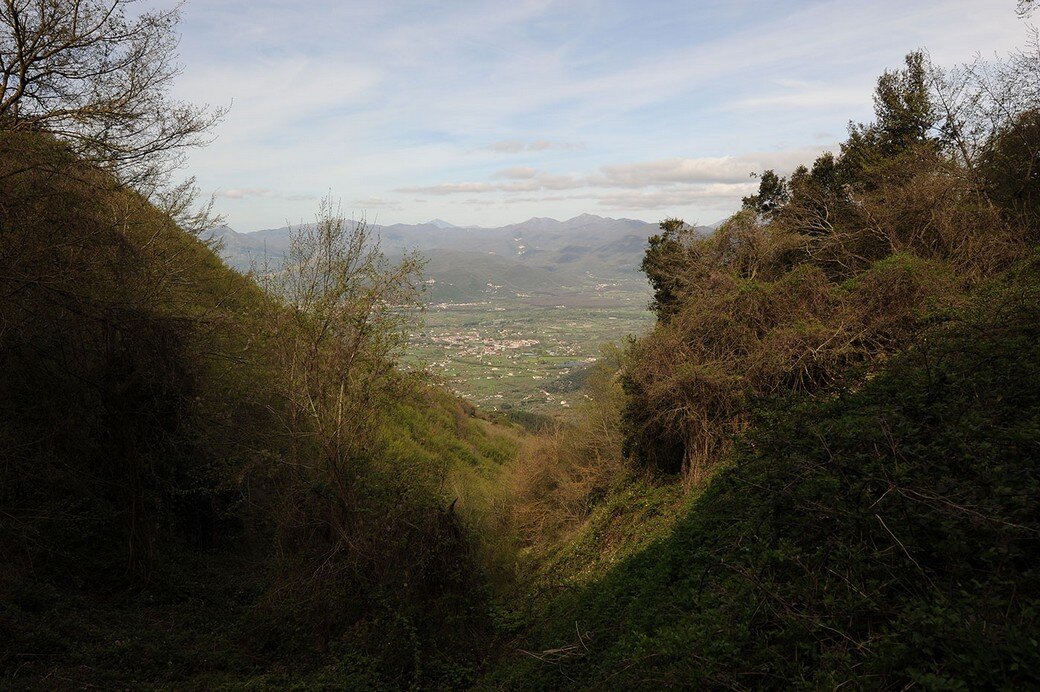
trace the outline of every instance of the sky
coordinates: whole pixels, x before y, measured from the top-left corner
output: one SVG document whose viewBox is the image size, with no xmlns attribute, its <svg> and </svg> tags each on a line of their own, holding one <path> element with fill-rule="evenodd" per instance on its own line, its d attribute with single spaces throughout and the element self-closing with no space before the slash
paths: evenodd
<svg viewBox="0 0 1040 692">
<path fill-rule="evenodd" d="M 670 216 L 705 225 L 729 216 L 757 186 L 750 173 L 770 168 L 786 172 L 840 143 L 850 122 L 872 119 L 872 90 L 879 74 L 900 66 L 907 51 L 926 49 L 936 64 L 948 66 L 1004 53 L 1024 44 L 1029 27 L 1015 15 L 1015 0 L 388 0 L 190 0 L 183 8 L 179 57 L 184 69 L 174 88 L 175 98 L 230 109 L 207 147 L 190 152 L 187 169 L 234 230 L 249 231 L 312 220 L 320 198 L 330 193 L 348 216 L 379 224 L 420 223 L 437 218 L 459 225 L 500 226 L 538 216 L 565 219 L 584 213 L 657 221 Z"/>
</svg>

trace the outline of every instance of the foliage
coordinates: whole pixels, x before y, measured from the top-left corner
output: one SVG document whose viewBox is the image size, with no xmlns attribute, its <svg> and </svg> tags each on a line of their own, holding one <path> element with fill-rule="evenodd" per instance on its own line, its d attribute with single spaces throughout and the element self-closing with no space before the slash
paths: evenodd
<svg viewBox="0 0 1040 692">
<path fill-rule="evenodd" d="M 227 526 L 230 499 L 223 485 L 225 466 L 240 463 L 245 451 L 229 445 L 223 435 L 237 428 L 245 435 L 268 424 L 262 412 L 264 397 L 249 367 L 236 364 L 237 355 L 248 349 L 247 333 L 266 300 L 247 280 L 226 270 L 210 251 L 133 193 L 76 159 L 61 145 L 48 137 L 0 134 L 0 173 L 5 179 L 5 196 L 0 208 L 0 292 L 5 296 L 0 307 L 0 411 L 4 455 L 2 502 L 6 518 L 0 543 L 10 563 L 30 565 L 36 575 L 99 588 L 148 579 L 168 531 L 200 546 L 212 545 Z"/>
<path fill-rule="evenodd" d="M 584 388 L 584 401 L 565 419 L 527 438 L 504 480 L 511 500 L 510 523 L 525 545 L 541 548 L 561 541 L 587 518 L 590 512 L 610 490 L 628 477 L 630 469 L 623 456 L 620 420 L 621 393 L 617 378 L 621 354 L 608 348 L 597 363 Z"/>
<path fill-rule="evenodd" d="M 851 683 L 886 689 L 915 685 L 963 688 L 1035 686 L 1039 655 L 1035 640 L 1040 592 L 1037 588 L 1038 476 L 1035 460 L 1040 450 L 1040 331 L 1040 257 L 984 287 L 969 308 L 939 314 L 907 354 L 892 359 L 863 387 L 828 397 L 786 396 L 764 405 L 724 471 L 719 474 L 671 534 L 584 589 L 558 599 L 545 623 L 495 680 L 497 685 L 530 689 L 629 687 L 833 687 Z"/>
<path fill-rule="evenodd" d="M 669 219 L 666 232 L 651 239 L 642 266 L 656 289 L 657 327 L 631 348 L 625 373 L 625 450 L 645 467 L 678 474 L 694 484 L 706 479 L 734 436 L 744 428 L 755 398 L 790 392 L 823 393 L 843 382 L 869 376 L 872 367 L 900 349 L 913 335 L 922 312 L 937 305 L 958 305 L 974 284 L 1006 268 L 1037 239 L 1034 196 L 1036 152 L 1032 109 L 1007 118 L 997 112 L 1018 103 L 1010 96 L 992 96 L 995 84 L 1006 94 L 1032 88 L 1037 72 L 1018 54 L 991 79 L 961 80 L 957 102 L 950 87 L 919 52 L 907 56 L 905 69 L 884 73 L 877 83 L 875 123 L 853 126 L 839 154 L 826 154 L 783 179 L 770 170 L 762 174 L 759 194 L 745 199 L 745 208 L 705 238 L 678 234 L 683 222 Z M 969 148 L 963 123 L 970 119 L 975 136 Z M 992 104 L 980 106 L 984 93 Z"/>
<path fill-rule="evenodd" d="M 868 140 L 873 139 L 882 156 L 891 157 L 903 152 L 915 145 L 930 142 L 929 136 L 936 125 L 938 118 L 928 84 L 926 59 L 922 51 L 915 51 L 905 57 L 905 70 L 887 71 L 879 78 L 875 92 L 874 99 L 876 121 L 872 126 L 856 128 L 852 131 Z"/>
<path fill-rule="evenodd" d="M 314 225 L 297 228 L 291 239 L 287 262 L 280 270 L 257 276 L 262 286 L 282 304 L 272 315 L 262 339 L 263 353 L 275 375 L 280 405 L 274 412 L 281 435 L 282 459 L 276 470 L 258 469 L 275 485 L 279 554 L 286 555 L 313 550 L 319 565 L 334 569 L 342 552 L 349 551 L 364 562 L 374 556 L 358 556 L 367 542 L 358 532 L 367 532 L 365 487 L 372 474 L 372 463 L 380 456 L 377 433 L 387 402 L 404 394 L 393 371 L 393 360 L 403 341 L 401 317 L 417 306 L 420 264 L 411 256 L 392 268 L 372 242 L 364 224 L 347 227 L 328 199 L 323 201 Z"/>
<path fill-rule="evenodd" d="M 743 198 L 742 203 L 743 209 L 753 212 L 763 218 L 769 219 L 775 216 L 783 207 L 789 199 L 790 193 L 786 180 L 778 175 L 772 170 L 765 170 L 760 177 L 759 189 L 758 194 Z"/>
<path fill-rule="evenodd" d="M 47 104 L 21 80 L 13 88 L 30 96 L 0 118 L 0 533 L 0 676 L 13 686 L 53 686 L 55 680 L 93 686 L 455 688 L 481 684 L 517 688 L 926 686 L 972 688 L 1037 686 L 1040 405 L 1040 259 L 1037 255 L 1037 43 L 1000 66 L 942 74 L 917 52 L 877 82 L 875 123 L 852 126 L 842 149 L 782 177 L 768 170 L 743 210 L 705 237 L 673 218 L 650 241 L 642 267 L 653 285 L 657 324 L 652 333 L 603 359 L 586 382 L 587 403 L 530 436 L 480 417 L 470 405 L 395 367 L 421 288 L 418 257 L 390 264 L 364 224 L 347 224 L 327 200 L 313 225 L 295 229 L 285 267 L 245 277 L 230 270 L 179 221 L 191 217 L 192 184 L 172 192 L 162 210 L 84 155 L 76 137 L 20 118 Z M 136 66 L 154 66 L 151 99 L 164 99 L 172 13 L 127 22 L 114 3 L 40 3 L 31 28 L 49 40 L 69 7 L 99 14 L 98 35 L 64 67 L 66 98 Z M 126 29 L 129 43 L 104 47 L 112 27 Z M 11 20 L 29 5 L 7 2 L 0 19 Z M 519 657 L 493 659 L 496 647 Z"/>
<path fill-rule="evenodd" d="M 472 678 L 489 623 L 475 522 L 453 505 L 449 477 L 458 467 L 498 467 L 514 453 L 512 434 L 473 419 L 473 411 L 392 368 L 418 278 L 415 259 L 390 267 L 361 227 L 349 234 L 330 208 L 294 247 L 296 263 L 266 281 L 269 292 L 223 265 L 210 249 L 137 194 L 77 157 L 62 143 L 44 134 L 0 133 L 0 173 L 6 184 L 0 207 L 0 501 L 0 592 L 6 605 L 0 615 L 0 663 L 4 678 L 25 682 L 63 673 L 104 686 L 187 681 L 200 669 L 216 676 L 270 673 L 290 663 L 304 675 L 321 675 L 330 646 L 343 652 L 343 666 L 325 673 L 346 680 L 366 676 L 393 687 Z M 169 614 L 179 601 L 171 593 L 189 593 L 198 623 Z M 181 562 L 212 571 L 205 584 L 182 583 Z M 209 590 L 234 591 L 238 582 L 249 589 L 228 599 L 226 618 Z M 471 637 L 463 649 L 450 647 L 445 632 L 464 632 Z M 172 618 L 180 630 L 166 635 L 151 618 Z M 177 648 L 175 665 L 165 667 L 164 642 Z M 117 646 L 106 638 L 122 631 L 134 641 Z"/>
<path fill-rule="evenodd" d="M 0 7 L 0 127 L 6 131 L 46 131 L 66 141 L 78 157 L 117 172 L 122 180 L 149 190 L 180 165 L 183 148 L 202 145 L 206 131 L 221 118 L 223 111 L 211 112 L 170 98 L 171 82 L 180 71 L 175 58 L 179 9 L 146 11 L 133 18 L 126 15 L 137 0 L 7 0 Z"/>
<path fill-rule="evenodd" d="M 678 473 L 693 492 L 692 509 L 668 534 L 611 569 L 609 515 L 653 533 L 670 525 L 637 518 L 639 482 L 627 478 L 573 520 L 566 539 L 549 542 L 544 574 L 575 575 L 525 615 L 528 627 L 485 683 L 490 687 L 523 689 L 833 687 L 1035 687 L 1037 654 L 1036 457 L 1040 448 L 1037 349 L 1040 272 L 1033 193 L 1036 44 L 999 65 L 942 74 L 919 52 L 877 82 L 875 123 L 852 126 L 843 147 L 784 178 L 769 170 L 743 210 L 706 237 L 677 234 L 683 222 L 669 219 L 649 245 L 643 267 L 656 289 L 657 326 L 624 353 L 621 433 L 625 451 L 640 469 Z M 547 479 L 576 465 L 567 460 L 541 473 Z"/>
<path fill-rule="evenodd" d="M 736 276 L 721 272 L 706 279 L 706 286 L 688 299 L 682 312 L 632 347 L 624 376 L 626 449 L 645 465 L 672 473 L 682 471 L 695 483 L 703 479 L 732 436 L 743 428 L 753 399 L 789 391 L 815 393 L 834 385 L 853 368 L 892 352 L 911 335 L 917 315 L 932 303 L 951 302 L 958 294 L 956 281 L 942 265 L 900 254 L 880 262 L 851 281 L 834 285 L 819 268 L 806 264 L 771 281 L 751 278 L 758 270 L 747 270 Z"/>
<path fill-rule="evenodd" d="M 661 234 L 651 236 L 648 240 L 648 246 L 641 264 L 640 268 L 646 275 L 654 291 L 654 297 L 650 307 L 662 321 L 667 321 L 676 308 L 678 299 L 679 277 L 675 275 L 675 267 L 693 233 L 693 228 L 681 220 L 673 218 L 660 222 Z"/>
<path fill-rule="evenodd" d="M 1023 113 L 1001 129 L 993 133 L 991 142 L 982 155 L 980 164 L 986 187 L 987 194 L 1004 212 L 1010 220 L 1035 229 L 1040 229 L 1040 107 Z"/>
</svg>

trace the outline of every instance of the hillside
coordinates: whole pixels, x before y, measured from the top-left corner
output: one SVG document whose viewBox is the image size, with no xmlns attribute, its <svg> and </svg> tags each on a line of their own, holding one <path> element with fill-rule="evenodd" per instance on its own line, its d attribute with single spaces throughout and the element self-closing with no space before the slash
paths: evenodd
<svg viewBox="0 0 1040 692">
<path fill-rule="evenodd" d="M 1036 102 L 1022 112 L 989 113 L 995 128 L 969 145 L 942 113 L 921 53 L 878 80 L 876 121 L 851 125 L 847 141 L 787 176 L 764 170 L 758 192 L 743 199 L 743 209 L 706 236 L 670 218 L 649 241 L 642 264 L 654 290 L 655 327 L 608 359 L 587 382 L 585 402 L 568 420 L 530 440 L 511 469 L 512 520 L 521 539 L 527 572 L 512 600 L 510 637 L 482 689 L 670 689 L 853 688 L 1020 689 L 1038 685 L 1038 484 L 1040 480 L 1040 333 L 1040 193 Z M 1039 46 L 1003 74 L 1002 93 L 1036 93 Z M 996 93 L 994 83 L 968 83 L 969 94 Z"/>
<path fill-rule="evenodd" d="M 595 579 L 557 599 L 531 619 L 533 634 L 525 637 L 488 687 L 513 689 L 754 688 L 794 684 L 815 688 L 868 683 L 868 687 L 1033 687 L 1039 684 L 1040 654 L 1033 639 L 1039 628 L 1038 500 L 1040 431 L 1040 261 L 1033 260 L 982 292 L 978 302 L 922 334 L 918 347 L 886 364 L 864 387 L 822 400 L 800 395 L 762 408 L 729 462 L 670 532 Z"/>
<path fill-rule="evenodd" d="M 584 287 L 586 279 L 580 276 L 569 276 L 561 272 L 522 264 L 498 255 L 459 250 L 432 249 L 421 253 L 425 263 L 423 271 L 427 283 L 430 302 L 516 301 L 529 297 L 541 297 L 557 295 L 568 290 L 577 291 Z"/>
<path fill-rule="evenodd" d="M 262 288 L 228 267 L 207 247 L 142 198 L 45 135 L 0 132 L 0 176 L 3 180 L 0 331 L 0 432 L 3 460 L 0 470 L 0 667 L 5 686 L 199 686 L 252 679 L 264 685 L 290 670 L 295 678 L 323 674 L 330 646 L 353 662 L 344 679 L 391 686 L 472 678 L 470 649 L 457 666 L 445 632 L 465 630 L 478 639 L 490 628 L 486 599 L 479 588 L 481 500 L 460 498 L 467 487 L 485 484 L 514 453 L 518 433 L 475 417 L 473 407 L 394 368 L 400 329 L 394 316 L 360 296 L 376 295 L 399 303 L 409 292 L 409 265 L 386 269 L 371 249 L 355 252 L 332 218 L 318 230 L 323 263 L 297 268 L 301 282 L 314 270 L 351 278 L 306 296 Z M 383 641 L 410 640 L 409 650 L 384 648 Z M 436 623 L 422 616 L 433 609 L 445 615 Z"/>
</svg>

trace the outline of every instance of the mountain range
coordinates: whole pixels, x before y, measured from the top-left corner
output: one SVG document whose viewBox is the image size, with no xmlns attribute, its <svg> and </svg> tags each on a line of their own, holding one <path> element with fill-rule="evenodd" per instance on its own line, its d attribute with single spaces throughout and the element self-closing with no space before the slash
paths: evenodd
<svg viewBox="0 0 1040 692">
<path fill-rule="evenodd" d="M 549 298 L 606 286 L 645 291 L 646 284 L 638 269 L 648 237 L 659 231 L 656 224 L 630 219 L 615 219 L 585 214 L 563 221 L 541 217 L 502 227 L 460 227 L 438 219 L 422 224 L 368 225 L 380 239 L 382 250 L 391 258 L 415 249 L 427 259 L 425 273 L 432 301 L 461 301 L 494 298 Z M 241 233 L 223 225 L 210 230 L 205 237 L 221 241 L 223 259 L 232 267 L 245 272 L 254 264 L 277 266 L 284 261 L 292 227 L 284 227 Z"/>
</svg>

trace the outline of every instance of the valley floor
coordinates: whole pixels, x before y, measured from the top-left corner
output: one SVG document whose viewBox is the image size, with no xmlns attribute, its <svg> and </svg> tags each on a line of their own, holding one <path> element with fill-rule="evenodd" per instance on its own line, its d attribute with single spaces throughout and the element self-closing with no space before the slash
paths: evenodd
<svg viewBox="0 0 1040 692">
<path fill-rule="evenodd" d="M 629 335 L 639 335 L 652 325 L 653 315 L 646 309 L 647 297 L 642 293 L 626 293 L 609 299 L 610 305 L 582 306 L 581 301 L 555 297 L 552 305 L 539 305 L 532 301 L 485 301 L 474 303 L 445 303 L 432 306 L 425 312 L 423 328 L 414 335 L 404 362 L 408 367 L 424 369 L 440 379 L 450 388 L 485 410 L 496 411 L 520 410 L 546 414 L 557 413 L 571 407 L 582 397 L 581 390 L 589 366 L 601 357 L 603 347 L 610 342 L 620 343 Z"/>
</svg>

